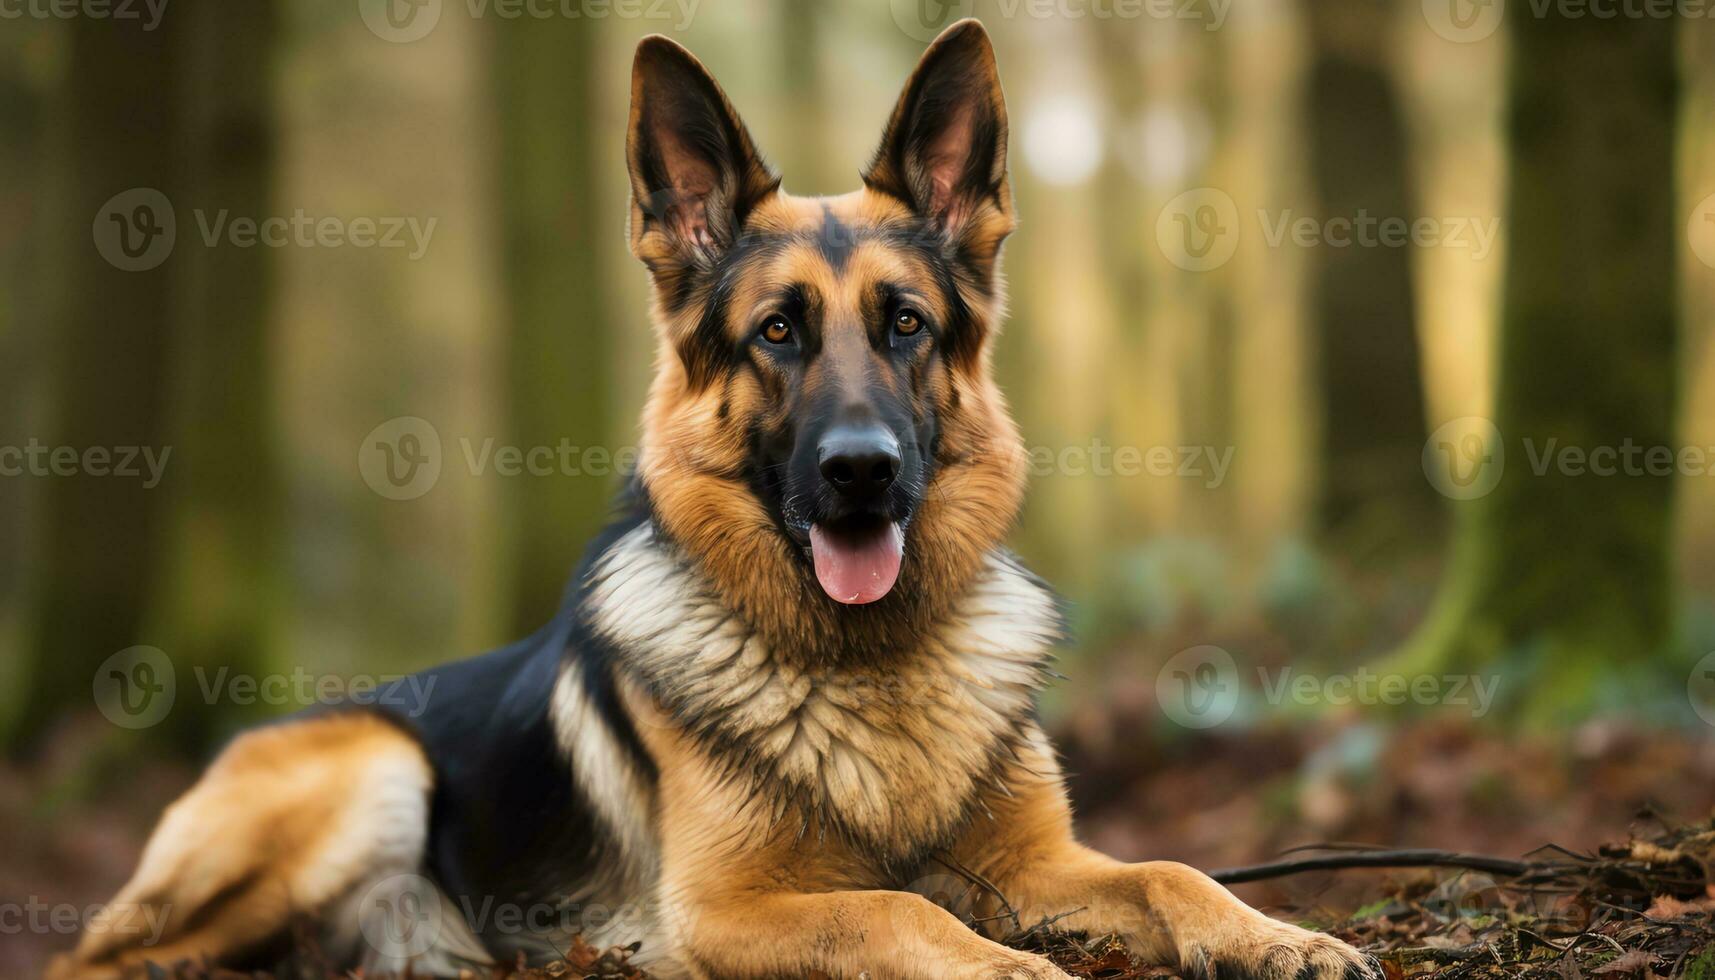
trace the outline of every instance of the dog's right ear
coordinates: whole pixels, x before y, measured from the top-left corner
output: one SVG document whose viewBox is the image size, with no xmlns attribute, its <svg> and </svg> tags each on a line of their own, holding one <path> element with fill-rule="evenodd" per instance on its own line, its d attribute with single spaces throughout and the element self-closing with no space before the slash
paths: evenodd
<svg viewBox="0 0 1715 980">
<path fill-rule="evenodd" d="M 689 51 L 666 37 L 654 34 L 639 41 L 633 66 L 627 158 L 632 191 L 631 238 L 632 253 L 658 272 L 664 266 L 709 265 L 735 240 L 747 213 L 778 188 L 779 182 L 758 153 L 744 125 L 711 75 Z"/>
</svg>

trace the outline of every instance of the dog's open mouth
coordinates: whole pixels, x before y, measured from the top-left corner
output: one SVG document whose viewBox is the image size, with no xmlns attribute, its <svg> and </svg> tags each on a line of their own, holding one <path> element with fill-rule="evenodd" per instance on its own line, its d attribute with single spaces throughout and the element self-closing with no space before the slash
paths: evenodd
<svg viewBox="0 0 1715 980">
<path fill-rule="evenodd" d="M 899 522 L 884 520 L 855 523 L 813 524 L 810 529 L 810 542 L 814 567 L 818 581 L 831 598 L 844 604 L 864 604 L 874 602 L 885 596 L 897 581 L 903 555 L 903 530 Z"/>
</svg>

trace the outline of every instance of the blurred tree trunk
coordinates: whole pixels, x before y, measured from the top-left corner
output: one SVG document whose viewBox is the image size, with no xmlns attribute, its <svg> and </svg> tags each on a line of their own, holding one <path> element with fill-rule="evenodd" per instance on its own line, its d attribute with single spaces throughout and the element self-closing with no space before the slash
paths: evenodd
<svg viewBox="0 0 1715 980">
<path fill-rule="evenodd" d="M 66 245 L 64 291 L 58 304 L 58 366 L 50 446 L 107 449 L 116 465 L 128 447 L 144 447 L 161 463 L 158 473 L 139 476 L 54 476 L 43 503 L 42 566 L 33 603 L 31 693 L 18 730 L 26 736 L 46 734 L 56 716 L 89 710 L 98 667 L 113 653 L 139 644 L 161 648 L 173 667 L 176 704 L 155 729 L 188 753 L 201 749 L 226 728 L 240 705 L 195 703 L 196 667 L 258 672 L 272 631 L 280 562 L 267 355 L 271 249 L 203 241 L 203 226 L 225 208 L 229 219 L 271 215 L 274 4 L 199 1 L 177 6 L 151 31 L 140 20 L 75 18 L 68 27 L 65 225 L 79 229 Z M 112 262 L 114 241 L 98 244 L 110 197 L 135 187 L 159 190 L 173 206 L 174 243 L 161 262 L 129 272 Z M 133 244 L 144 241 L 129 203 L 120 212 Z"/>
<path fill-rule="evenodd" d="M 1100 381 L 1107 386 L 1108 419 L 1116 445 L 1141 448 L 1182 445 L 1188 439 L 1184 388 L 1194 382 L 1185 366 L 1183 334 L 1201 329 L 1203 321 L 1194 279 L 1161 254 L 1153 223 L 1137 221 L 1136 214 L 1157 216 L 1176 194 L 1206 181 L 1205 157 L 1199 134 L 1209 127 L 1201 66 L 1190 53 L 1195 50 L 1191 32 L 1204 33 L 1196 26 L 1173 18 L 1156 25 L 1159 32 L 1145 41 L 1115 32 L 1093 24 L 1101 66 L 1112 72 L 1124 64 L 1130 67 L 1110 83 L 1109 97 L 1118 100 L 1122 88 L 1136 94 L 1115 105 L 1137 104 L 1136 131 L 1115 127 L 1117 153 L 1128 152 L 1123 140 L 1130 138 L 1135 202 L 1128 215 L 1127 201 L 1107 199 L 1108 186 L 1100 187 L 1094 207 L 1111 235 L 1117 222 L 1139 225 L 1141 244 L 1122 257 L 1131 270 L 1120 276 L 1112 266 L 1098 269 L 1116 307 L 1116 330 Z M 1103 519 L 1129 532 L 1128 549 L 1140 552 L 1192 522 L 1187 501 L 1192 486 L 1177 478 L 1142 477 L 1118 481 L 1110 494 L 1114 517 Z M 1035 290 L 1050 298 L 1059 295 L 1062 285 L 1051 277 L 1036 276 L 1031 262 L 1009 257 L 1009 266 L 1019 278 L 1018 297 L 1029 294 L 1024 276 L 1035 276 Z M 1021 196 L 1025 231 L 1019 244 L 1040 238 L 1043 250 L 1058 245 L 1035 229 L 1028 199 Z M 1124 242 L 1109 238 L 1101 241 L 1101 258 L 1111 258 Z M 1156 141 L 1165 152 L 1154 154 L 1144 140 Z M 1023 370 L 1019 379 L 1032 378 L 1034 370 Z M 1138 255 L 1160 260 L 1139 262 Z M 1119 599 L 1136 605 L 1131 595 Z M 1001 344 L 1002 357 L 1011 344 Z"/>
<path fill-rule="evenodd" d="M 1294 585 L 1305 580 L 1281 572 L 1298 567 L 1292 556 L 1301 555 L 1318 468 L 1311 449 L 1317 403 L 1309 371 L 1305 298 L 1310 255 L 1303 249 L 1273 249 L 1262 255 L 1238 253 L 1232 264 L 1234 351 L 1230 377 L 1222 382 L 1232 390 L 1234 454 L 1246 460 L 1232 471 L 1232 525 L 1243 552 L 1256 560 L 1271 577 L 1262 587 L 1272 606 L 1293 605 L 1308 594 Z M 1301 98 L 1307 66 L 1306 32 L 1294 0 L 1266 0 L 1233 8 L 1230 28 L 1219 33 L 1230 49 L 1225 59 L 1231 103 L 1229 158 L 1233 198 L 1245 209 L 1307 198 L 1304 147 L 1307 107 Z"/>
<path fill-rule="evenodd" d="M 1508 228 L 1510 236 L 1502 312 L 1495 418 L 1505 452 L 1455 462 L 1502 468 L 1493 491 L 1465 503 L 1440 604 L 1402 659 L 1413 670 L 1514 668 L 1512 696 L 1527 682 L 1531 717 L 1541 719 L 1624 696 L 1618 684 L 1649 681 L 1671 624 L 1671 477 L 1639 474 L 1602 476 L 1566 470 L 1544 455 L 1558 448 L 1673 447 L 1677 387 L 1675 261 L 1679 222 L 1674 213 L 1675 18 L 1568 19 L 1550 15 L 1512 19 Z M 1664 682 L 1682 686 L 1683 674 Z"/>
<path fill-rule="evenodd" d="M 159 454 L 166 444 L 164 385 L 173 313 L 171 271 L 187 246 L 189 214 L 182 215 L 175 252 L 162 265 L 143 271 L 125 271 L 103 257 L 90 236 L 107 219 L 128 220 L 137 213 L 99 214 L 109 199 L 130 188 L 154 188 L 176 202 L 175 126 L 180 62 L 174 47 L 176 17 L 168 15 L 153 32 L 139 19 L 78 17 L 68 20 L 69 52 L 63 108 L 67 117 L 64 159 L 57 164 L 67 186 L 56 223 L 66 229 L 59 261 L 64 271 L 52 326 L 57 364 L 50 421 L 41 443 L 82 452 L 92 447 L 146 447 Z M 51 722 L 65 713 L 92 711 L 92 684 L 99 664 L 121 649 L 150 642 L 142 631 L 156 588 L 163 495 L 172 484 L 172 458 L 158 487 L 147 490 L 142 479 L 81 473 L 43 477 L 41 557 L 32 595 L 30 689 L 18 729 L 28 739 L 46 735 Z"/>
<path fill-rule="evenodd" d="M 1112 576 L 1089 557 L 1097 553 L 1114 492 L 1111 435 L 1103 432 L 1102 386 L 1090 381 L 1112 365 L 1101 358 L 1117 341 L 1117 312 L 1104 273 L 1102 211 L 1113 202 L 1102 199 L 1099 181 L 1068 181 L 1058 173 L 1039 170 L 1015 150 L 1011 169 L 1021 220 L 1030 230 L 1008 246 L 1007 265 L 1017 276 L 1015 330 L 995 351 L 1002 384 L 1015 407 L 1032 454 L 1032 481 L 1016 541 L 1028 560 L 1073 595 L 1108 597 Z M 1019 55 L 1007 63 L 1010 80 L 1028 91 L 1063 94 L 1073 112 L 1095 108 L 1076 104 L 1097 87 L 1096 25 L 1086 22 L 1071 26 L 1059 44 L 1021 45 Z M 1012 133 L 1023 132 L 1030 108 L 1016 103 L 1010 107 Z M 1024 21 L 995 26 L 1018 39 L 1029 39 L 1034 28 Z"/>
<path fill-rule="evenodd" d="M 1432 488 L 1424 481 L 1419 459 L 1426 434 L 1424 397 L 1408 248 L 1361 244 L 1339 247 L 1323 240 L 1311 255 L 1311 307 L 1313 346 L 1319 368 L 1321 465 L 1317 525 L 1339 550 L 1360 554 L 1434 526 L 1437 511 Z M 1306 4 L 1313 51 L 1308 80 L 1310 170 L 1320 220 L 1411 219 L 1413 214 L 1402 117 L 1392 76 L 1384 69 L 1393 5 L 1371 0 L 1336 5 L 1314 0 Z"/>
<path fill-rule="evenodd" d="M 1234 445 L 1234 394 L 1231 384 L 1235 353 L 1234 292 L 1236 277 L 1231 261 L 1209 271 L 1189 278 L 1199 316 L 1182 340 L 1189 383 L 1182 388 L 1182 441 L 1186 444 L 1220 448 Z M 1194 31 L 1188 40 L 1202 76 L 1196 86 L 1206 107 L 1212 151 L 1204 179 L 1213 186 L 1235 189 L 1238 163 L 1234 153 L 1236 137 L 1233 131 L 1234 103 L 1228 59 L 1233 55 L 1231 39 L 1215 32 Z M 1232 498 L 1223 486 L 1212 486 L 1193 480 L 1183 489 L 1189 528 L 1199 534 L 1212 534 L 1233 525 Z"/>
<path fill-rule="evenodd" d="M 0 173 L 10 177 L 0 188 L 0 446 L 24 446 L 41 423 L 37 397 L 48 372 L 43 279 L 53 266 L 41 259 L 50 238 L 42 213 L 51 194 L 45 158 L 49 131 L 48 79 L 30 50 L 51 49 L 48 33 L 58 25 L 14 21 L 0 36 Z M 35 481 L 13 477 L 0 480 L 0 552 L 10 557 L 0 564 L 0 745 L 9 744 L 15 735 L 16 712 L 27 698 L 25 620 L 34 551 L 30 525 L 40 493 Z"/>
<path fill-rule="evenodd" d="M 512 624 L 519 631 L 535 630 L 554 613 L 567 580 L 590 535 L 604 522 L 615 481 L 600 461 L 613 455 L 611 340 L 599 240 L 620 231 L 599 224 L 600 196 L 613 190 L 598 183 L 597 150 L 607 145 L 593 138 L 593 76 L 597 39 L 592 22 L 564 18 L 495 20 L 491 71 L 500 132 L 498 187 L 503 243 L 502 267 L 509 328 L 505 359 L 506 443 L 523 447 L 557 447 L 562 439 L 583 450 L 597 446 L 602 454 L 571 457 L 579 472 L 508 478 L 502 492 L 506 553 L 515 576 Z"/>
<path fill-rule="evenodd" d="M 782 73 L 786 104 L 784 133 L 790 137 L 777 141 L 778 171 L 783 174 L 785 187 L 795 193 L 828 194 L 844 190 L 839 177 L 855 177 L 855 166 L 849 166 L 845 175 L 835 173 L 828 151 L 829 141 L 824 126 L 829 114 L 821 74 L 821 30 L 828 13 L 821 4 L 812 2 L 788 2 L 779 5 Z"/>
<path fill-rule="evenodd" d="M 1098 195 L 1105 204 L 1098 215 L 1104 278 L 1119 310 L 1126 311 L 1118 325 L 1121 343 L 1143 333 L 1142 311 L 1148 299 L 1148 281 L 1138 257 L 1156 248 L 1153 240 L 1147 236 L 1148 226 L 1135 218 L 1146 210 L 1143 201 L 1141 166 L 1135 164 L 1129 169 L 1119 160 L 1124 148 L 1114 146 L 1096 175 Z M 1149 92 L 1140 61 L 1145 57 L 1137 37 L 1127 32 L 1094 29 L 1090 30 L 1102 97 L 1119 125 L 1112 128 L 1120 137 L 1142 141 Z"/>
<path fill-rule="evenodd" d="M 1682 153 L 1680 172 L 1681 200 L 1690 210 L 1692 249 L 1683 256 L 1681 285 L 1683 300 L 1681 362 L 1686 386 L 1683 396 L 1681 444 L 1715 446 L 1715 274 L 1715 222 L 1700 219 L 1710 212 L 1704 202 L 1715 198 L 1715 23 L 1703 18 L 1686 20 L 1681 26 L 1684 107 L 1680 114 Z M 1682 480 L 1678 486 L 1680 560 L 1685 595 L 1704 607 L 1703 615 L 1715 621 L 1715 480 Z"/>
<path fill-rule="evenodd" d="M 177 664 L 259 672 L 268 669 L 277 632 L 282 582 L 281 509 L 270 351 L 276 249 L 207 241 L 189 208 L 199 209 L 210 223 L 223 208 L 233 217 L 278 215 L 273 203 L 276 131 L 274 53 L 278 8 L 274 0 L 186 0 L 169 15 L 178 17 L 183 67 L 177 144 L 182 195 L 180 243 L 172 264 L 180 288 L 172 357 L 174 471 L 170 498 L 174 506 L 157 634 Z M 198 704 L 190 714 L 201 714 L 204 732 L 218 727 L 235 706 Z"/>
</svg>

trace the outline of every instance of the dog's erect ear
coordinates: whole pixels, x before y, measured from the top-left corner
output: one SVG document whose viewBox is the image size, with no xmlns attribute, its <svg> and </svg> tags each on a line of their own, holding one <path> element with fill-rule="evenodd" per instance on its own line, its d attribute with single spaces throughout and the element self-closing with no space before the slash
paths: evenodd
<svg viewBox="0 0 1715 980">
<path fill-rule="evenodd" d="M 903 201 L 951 237 L 962 237 L 980 218 L 1003 219 L 983 222 L 1003 234 L 1011 228 L 1012 206 L 1006 166 L 1007 116 L 993 49 L 987 33 L 978 21 L 967 19 L 948 27 L 929 47 L 906 85 L 888 123 L 876 155 L 863 177 L 865 185 Z"/>
<path fill-rule="evenodd" d="M 631 239 L 633 253 L 651 264 L 674 257 L 689 263 L 709 262 L 734 241 L 746 215 L 756 204 L 776 190 L 780 182 L 763 161 L 744 126 L 714 79 L 691 53 L 665 36 L 651 35 L 638 43 L 633 68 L 627 158 L 633 196 Z"/>
</svg>

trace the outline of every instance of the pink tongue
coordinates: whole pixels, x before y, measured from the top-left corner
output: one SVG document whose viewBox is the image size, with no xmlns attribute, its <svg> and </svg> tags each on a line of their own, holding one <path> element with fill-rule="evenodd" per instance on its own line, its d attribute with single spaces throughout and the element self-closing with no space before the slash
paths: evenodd
<svg viewBox="0 0 1715 980">
<path fill-rule="evenodd" d="M 830 597 L 842 603 L 859 604 L 874 602 L 887 594 L 896 582 L 902 558 L 903 534 L 898 524 L 889 522 L 885 527 L 855 535 L 831 532 L 818 525 L 811 525 L 810 536 L 814 565 L 819 582 Z"/>
</svg>

